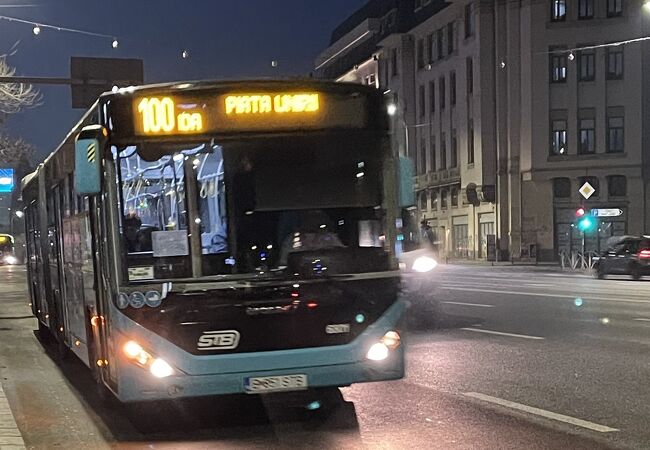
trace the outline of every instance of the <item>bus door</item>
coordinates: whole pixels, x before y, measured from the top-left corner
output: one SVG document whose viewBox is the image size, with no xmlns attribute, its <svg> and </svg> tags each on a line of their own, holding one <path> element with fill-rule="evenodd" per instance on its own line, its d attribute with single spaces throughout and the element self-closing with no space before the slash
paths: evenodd
<svg viewBox="0 0 650 450">
<path fill-rule="evenodd" d="M 43 252 L 40 235 L 41 231 L 38 207 L 36 201 L 27 208 L 27 243 L 29 256 L 27 262 L 29 269 L 28 273 L 32 304 L 32 311 L 35 316 L 39 317 L 39 311 L 41 311 L 43 316 L 48 313 L 45 291 L 45 282 L 43 260 Z"/>
<path fill-rule="evenodd" d="M 64 296 L 64 289 L 61 271 L 62 263 L 60 254 L 59 231 L 60 191 L 58 186 L 48 192 L 47 199 L 47 211 L 48 225 L 47 230 L 48 234 L 47 239 L 49 262 L 50 288 L 55 311 L 49 313 L 54 315 L 55 321 L 50 323 L 50 329 L 54 335 L 58 335 L 60 328 L 65 326 L 65 320 L 63 304 Z"/>
<path fill-rule="evenodd" d="M 88 348 L 88 325 L 90 321 L 90 311 L 94 310 L 95 301 L 94 280 L 94 274 L 92 258 L 92 249 L 90 243 L 88 214 L 84 212 L 63 219 L 64 275 L 66 290 L 65 315 L 67 322 L 67 335 L 70 341 L 74 343 L 71 347 L 74 353 L 87 364 L 90 364 Z"/>
</svg>

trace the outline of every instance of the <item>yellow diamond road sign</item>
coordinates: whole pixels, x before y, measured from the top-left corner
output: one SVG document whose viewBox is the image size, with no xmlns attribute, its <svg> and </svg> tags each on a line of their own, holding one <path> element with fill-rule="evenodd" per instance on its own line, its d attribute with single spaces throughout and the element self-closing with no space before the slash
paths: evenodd
<svg viewBox="0 0 650 450">
<path fill-rule="evenodd" d="M 579 189 L 580 194 L 586 199 L 589 199 L 596 191 L 594 187 L 588 182 L 585 182 L 583 186 Z"/>
</svg>

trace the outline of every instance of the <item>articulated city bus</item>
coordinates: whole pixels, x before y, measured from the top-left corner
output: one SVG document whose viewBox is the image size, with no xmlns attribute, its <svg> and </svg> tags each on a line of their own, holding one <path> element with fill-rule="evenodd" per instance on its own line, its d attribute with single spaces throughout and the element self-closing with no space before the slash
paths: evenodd
<svg viewBox="0 0 650 450">
<path fill-rule="evenodd" d="M 400 278 L 395 248 L 401 192 L 412 192 L 411 178 L 400 180 L 402 161 L 391 152 L 385 101 L 376 90 L 356 85 L 309 81 L 181 82 L 132 88 L 102 95 L 58 148 L 23 183 L 30 292 L 41 335 L 55 340 L 62 351 L 72 351 L 91 369 L 100 387 L 124 402 L 236 393 L 260 393 L 338 387 L 361 382 L 398 379 L 405 373 L 401 323 L 406 304 L 399 296 Z"/>
</svg>

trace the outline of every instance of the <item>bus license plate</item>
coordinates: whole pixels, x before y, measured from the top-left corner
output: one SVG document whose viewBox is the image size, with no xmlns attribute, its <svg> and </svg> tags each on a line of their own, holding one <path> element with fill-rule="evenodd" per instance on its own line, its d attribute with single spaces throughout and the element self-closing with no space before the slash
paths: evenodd
<svg viewBox="0 0 650 450">
<path fill-rule="evenodd" d="M 247 393 L 261 393 L 285 391 L 291 391 L 307 389 L 308 385 L 307 376 L 302 374 L 295 375 L 274 376 L 266 377 L 250 377 L 245 379 L 244 386 Z"/>
</svg>

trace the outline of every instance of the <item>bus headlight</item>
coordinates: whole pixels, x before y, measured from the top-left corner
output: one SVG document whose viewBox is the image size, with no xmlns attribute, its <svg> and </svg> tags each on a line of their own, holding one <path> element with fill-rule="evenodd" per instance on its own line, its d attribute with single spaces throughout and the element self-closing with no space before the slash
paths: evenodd
<svg viewBox="0 0 650 450">
<path fill-rule="evenodd" d="M 432 258 L 425 256 L 421 256 L 414 260 L 412 268 L 415 272 L 424 273 L 429 272 L 434 269 L 437 265 L 437 261 Z"/>
<path fill-rule="evenodd" d="M 14 256 L 12 255 L 8 255 L 3 258 L 5 264 L 14 265 L 15 265 L 18 263 L 18 259 Z"/>
<path fill-rule="evenodd" d="M 388 331 L 381 339 L 380 341 L 372 345 L 366 354 L 366 358 L 373 361 L 382 361 L 388 358 L 390 351 L 398 348 L 401 344 L 401 339 L 398 332 L 394 331 Z"/>
<path fill-rule="evenodd" d="M 155 357 L 141 347 L 137 342 L 130 340 L 123 347 L 123 352 L 126 357 L 141 367 L 149 370 L 152 375 L 158 378 L 164 378 L 174 374 L 174 370 L 164 359 Z"/>
</svg>

